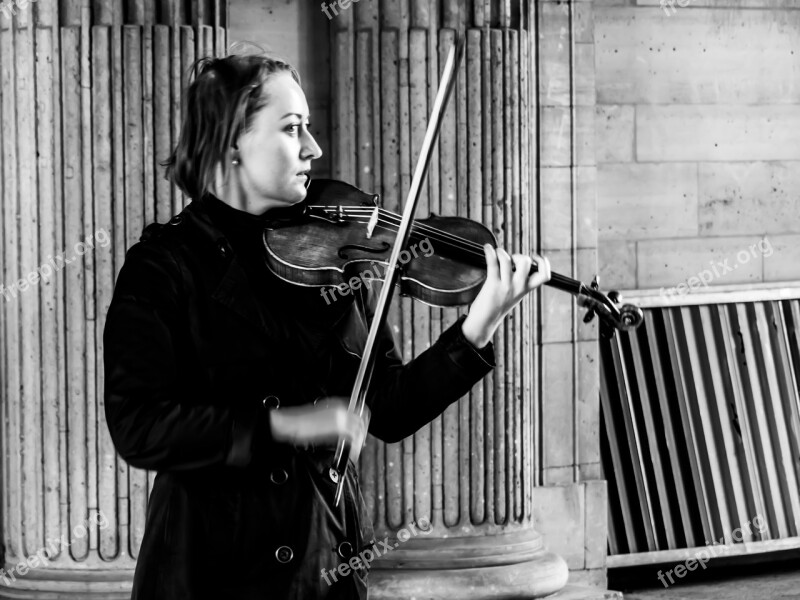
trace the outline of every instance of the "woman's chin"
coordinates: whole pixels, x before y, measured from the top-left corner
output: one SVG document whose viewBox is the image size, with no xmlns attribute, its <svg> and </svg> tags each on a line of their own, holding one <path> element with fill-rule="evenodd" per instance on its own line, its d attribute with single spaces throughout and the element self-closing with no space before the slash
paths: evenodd
<svg viewBox="0 0 800 600">
<path fill-rule="evenodd" d="M 288 207 L 303 201 L 307 195 L 307 191 L 304 184 L 296 185 L 291 186 L 287 189 L 276 199 L 280 204 L 281 206 Z"/>
<path fill-rule="evenodd" d="M 308 178 L 299 178 L 300 180 L 296 186 L 294 186 L 297 191 L 297 196 L 290 202 L 293 204 L 304 200 L 307 194 L 307 190 Z"/>
</svg>

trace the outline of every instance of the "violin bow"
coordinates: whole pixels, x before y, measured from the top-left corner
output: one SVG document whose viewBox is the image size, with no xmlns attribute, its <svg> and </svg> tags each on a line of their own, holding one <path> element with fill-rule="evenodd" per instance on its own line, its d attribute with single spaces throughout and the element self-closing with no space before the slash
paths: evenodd
<svg viewBox="0 0 800 600">
<path fill-rule="evenodd" d="M 408 243 L 415 212 L 424 181 L 427 175 L 434 145 L 438 137 L 442 119 L 455 84 L 457 73 L 463 59 L 466 36 L 456 34 L 456 40 L 448 55 L 434 103 L 431 117 L 425 135 L 408 194 L 392 252 L 386 268 L 385 280 L 381 290 L 350 399 L 348 412 L 363 419 L 367 393 L 376 360 L 375 345 L 379 334 L 385 324 L 389 306 L 400 275 L 399 256 Z M 335 505 L 339 504 L 343 492 L 351 445 L 350 440 L 342 439 L 338 442 L 334 462 L 335 475 L 331 474 L 337 485 L 334 499 Z"/>
</svg>

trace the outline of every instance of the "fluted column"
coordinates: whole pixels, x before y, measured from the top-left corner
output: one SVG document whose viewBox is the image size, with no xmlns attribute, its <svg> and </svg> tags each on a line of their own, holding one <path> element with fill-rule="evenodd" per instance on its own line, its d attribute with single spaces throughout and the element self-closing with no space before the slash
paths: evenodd
<svg viewBox="0 0 800 600">
<path fill-rule="evenodd" d="M 137 241 L 145 222 L 165 221 L 184 206 L 185 198 L 163 180 L 158 163 L 167 158 L 179 130 L 181 83 L 194 57 L 223 52 L 228 0 L 167 1 L 158 3 L 116 0 L 39 1 L 34 3 L 16 2 L 12 15 L 0 17 L 0 108 L 2 187 L 0 222 L 0 404 L 2 408 L 2 532 L 5 549 L 4 573 L 0 573 L 0 598 L 44 597 L 129 597 L 133 569 L 143 533 L 152 474 L 128 467 L 116 454 L 105 423 L 103 403 L 102 330 L 115 279 L 127 248 Z"/>
<path fill-rule="evenodd" d="M 533 250 L 536 208 L 536 112 L 535 7 L 524 1 L 473 4 L 455 1 L 405 0 L 355 3 L 331 20 L 333 175 L 381 195 L 384 207 L 401 213 L 447 54 L 457 31 L 466 31 L 466 54 L 417 211 L 420 219 L 430 213 L 466 216 L 489 225 L 503 248 L 528 254 Z M 564 560 L 546 550 L 534 526 L 534 441 L 539 403 L 537 351 L 539 308 L 528 297 L 494 338 L 497 367 L 473 392 L 411 438 L 390 446 L 371 440 L 361 458 L 362 483 L 380 541 L 389 536 L 391 547 L 371 570 L 375 598 L 533 598 L 553 593 L 564 586 L 568 574 Z M 462 310 L 436 309 L 398 297 L 392 315 L 406 360 L 426 349 Z M 419 534 L 419 524 L 430 521 L 430 530 Z"/>
</svg>

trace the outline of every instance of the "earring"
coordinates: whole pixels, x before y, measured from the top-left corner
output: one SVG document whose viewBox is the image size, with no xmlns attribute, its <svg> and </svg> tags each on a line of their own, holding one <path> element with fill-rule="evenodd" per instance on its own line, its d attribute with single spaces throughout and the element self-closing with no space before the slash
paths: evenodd
<svg viewBox="0 0 800 600">
<path fill-rule="evenodd" d="M 232 164 L 237 167 L 240 163 L 238 149 L 234 149 L 233 151 L 233 155 Z"/>
</svg>

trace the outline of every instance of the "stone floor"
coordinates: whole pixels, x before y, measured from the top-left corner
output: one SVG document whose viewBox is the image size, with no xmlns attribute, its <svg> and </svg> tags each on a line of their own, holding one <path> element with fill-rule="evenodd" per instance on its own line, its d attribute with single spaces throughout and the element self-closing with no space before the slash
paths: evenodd
<svg viewBox="0 0 800 600">
<path fill-rule="evenodd" d="M 656 569 L 649 569 L 642 572 L 635 578 L 620 578 L 617 573 L 610 577 L 609 588 L 624 591 L 624 600 L 800 600 L 800 558 L 793 559 L 770 565 L 743 565 L 712 569 L 707 573 L 688 576 L 665 588 L 658 578 Z"/>
</svg>

